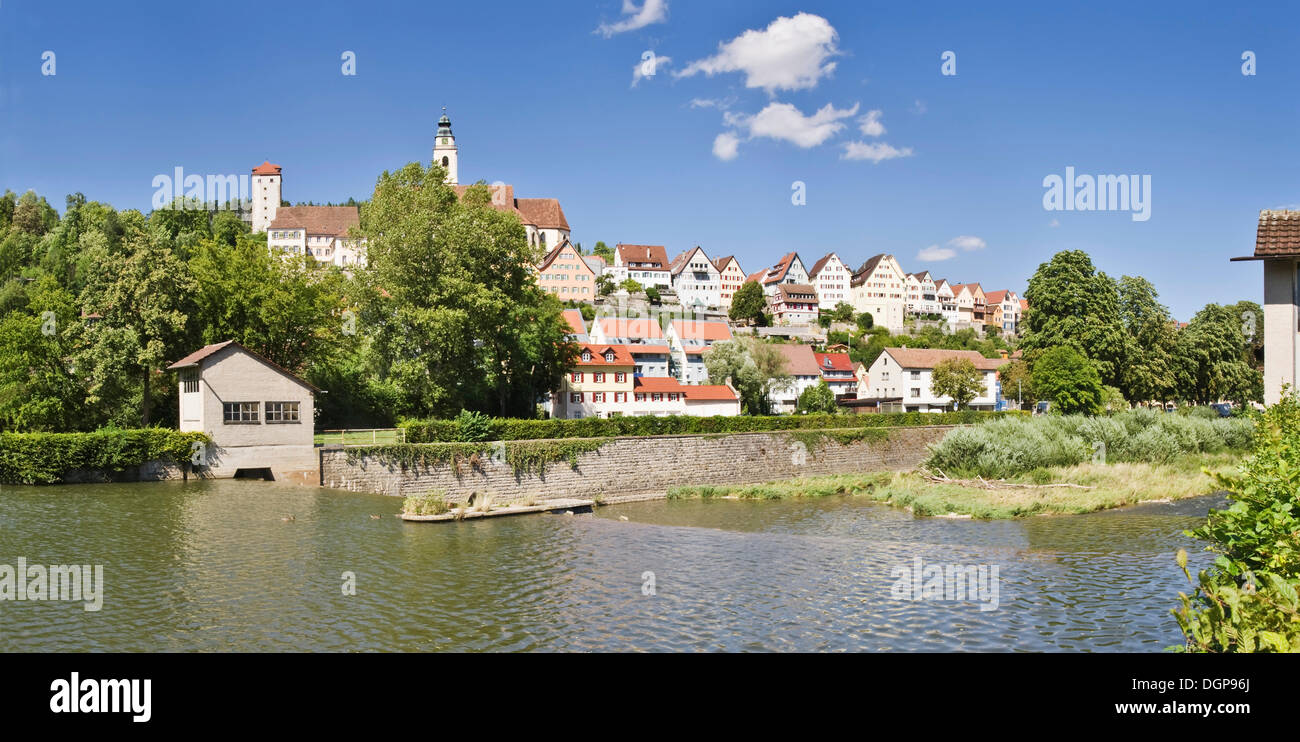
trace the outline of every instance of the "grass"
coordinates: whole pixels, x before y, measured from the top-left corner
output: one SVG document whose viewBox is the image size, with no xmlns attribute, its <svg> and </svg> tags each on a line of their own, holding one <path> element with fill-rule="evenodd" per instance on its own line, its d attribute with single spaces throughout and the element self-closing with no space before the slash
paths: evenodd
<svg viewBox="0 0 1300 742">
<path fill-rule="evenodd" d="M 896 473 L 892 472 L 816 477 L 751 485 L 678 487 L 668 491 L 669 498 L 714 498 L 761 499 L 808 498 L 838 495 L 860 497 L 908 509 L 920 516 L 965 516 L 982 519 L 1005 519 L 1041 514 L 1078 514 L 1152 501 L 1174 500 L 1213 493 L 1215 487 L 1211 477 L 1202 472 L 1202 467 L 1221 473 L 1231 472 L 1243 457 L 1235 452 L 1181 456 L 1164 463 L 1125 462 L 1109 464 L 1084 463 L 1066 466 L 1041 467 L 1006 480 L 1013 483 L 1034 484 L 1071 483 L 1095 488 L 1087 490 L 1065 488 L 988 490 L 977 487 L 930 482 L 918 472 Z"/>
</svg>

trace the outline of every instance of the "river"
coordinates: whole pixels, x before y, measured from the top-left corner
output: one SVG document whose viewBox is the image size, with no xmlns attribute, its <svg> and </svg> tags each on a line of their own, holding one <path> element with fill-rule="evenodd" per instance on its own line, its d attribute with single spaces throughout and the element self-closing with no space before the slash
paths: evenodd
<svg viewBox="0 0 1300 742">
<path fill-rule="evenodd" d="M 0 564 L 104 564 L 104 607 L 95 613 L 74 602 L 0 601 L 0 651 L 1160 651 L 1182 639 L 1169 610 L 1187 585 L 1173 558 L 1179 546 L 1189 549 L 1193 567 L 1210 562 L 1198 543 L 1181 535 L 1219 501 L 1211 497 L 1083 515 L 988 521 L 914 517 L 905 511 L 852 498 L 788 501 L 656 501 L 607 506 L 589 515 L 533 515 L 450 523 L 405 523 L 393 516 L 401 505 L 396 498 L 249 481 L 222 481 L 0 488 Z M 997 608 L 988 600 L 902 600 L 893 588 L 919 556 L 923 563 L 997 566 Z"/>
</svg>

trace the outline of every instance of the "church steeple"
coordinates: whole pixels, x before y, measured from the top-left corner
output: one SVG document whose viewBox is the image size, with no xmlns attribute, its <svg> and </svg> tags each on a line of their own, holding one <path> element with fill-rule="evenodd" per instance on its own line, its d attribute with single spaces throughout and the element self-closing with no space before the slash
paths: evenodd
<svg viewBox="0 0 1300 742">
<path fill-rule="evenodd" d="M 458 149 L 456 145 L 449 118 L 446 113 L 447 108 L 443 107 L 443 114 L 439 121 L 435 141 L 433 162 L 446 170 L 446 183 L 452 185 L 458 185 Z"/>
</svg>

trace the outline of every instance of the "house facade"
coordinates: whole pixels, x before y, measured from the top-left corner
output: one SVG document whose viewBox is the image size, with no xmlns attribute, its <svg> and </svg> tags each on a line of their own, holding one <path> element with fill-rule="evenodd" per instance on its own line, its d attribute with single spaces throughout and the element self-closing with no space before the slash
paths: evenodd
<svg viewBox="0 0 1300 742">
<path fill-rule="evenodd" d="M 776 296 L 778 288 L 781 284 L 792 284 L 805 285 L 809 283 L 808 273 L 797 253 L 792 252 L 785 255 L 777 264 L 758 275 L 766 296 L 770 302 Z"/>
<path fill-rule="evenodd" d="M 867 371 L 869 383 L 867 398 L 901 398 L 904 410 L 910 412 L 939 412 L 953 410 L 951 398 L 936 396 L 931 389 L 932 373 L 937 364 L 947 359 L 958 358 L 970 360 L 983 377 L 982 392 L 970 402 L 971 409 L 984 410 L 995 410 L 1000 398 L 996 369 L 1006 361 L 999 359 L 988 359 L 974 351 L 926 349 L 886 348 Z"/>
<path fill-rule="evenodd" d="M 792 377 L 789 382 L 778 388 L 773 388 L 768 396 L 774 413 L 794 413 L 799 396 L 804 390 L 819 383 L 822 379 L 822 372 L 810 346 L 802 344 L 778 344 L 771 346 L 785 358 L 785 372 Z"/>
<path fill-rule="evenodd" d="M 359 209 L 353 206 L 280 206 L 266 231 L 268 247 L 275 253 L 294 255 L 306 255 L 317 261 L 345 267 L 356 266 L 365 262 L 364 250 L 359 239 L 350 235 L 351 230 L 359 227 Z"/>
<path fill-rule="evenodd" d="M 718 307 L 722 305 L 721 291 L 722 287 L 721 274 L 702 248 L 697 246 L 676 256 L 670 264 L 672 287 L 676 293 L 681 306 Z"/>
<path fill-rule="evenodd" d="M 906 307 L 906 275 L 893 255 L 881 254 L 868 259 L 854 274 L 850 283 L 853 307 L 856 313 L 868 313 L 872 315 L 874 325 L 888 328 L 892 332 L 902 331 Z"/>
<path fill-rule="evenodd" d="M 635 375 L 633 358 L 627 346 L 594 343 L 581 345 L 579 358 L 565 376 L 561 388 L 552 395 L 552 417 L 571 419 L 594 417 L 692 415 L 697 416 L 736 415 L 740 413 L 740 399 L 733 389 L 724 385 L 684 385 L 672 377 L 639 377 Z"/>
<path fill-rule="evenodd" d="M 987 312 L 986 297 L 979 283 L 955 284 L 952 288 L 954 293 L 958 312 L 959 321 L 968 323 L 975 327 L 985 325 Z"/>
<path fill-rule="evenodd" d="M 615 260 L 611 277 L 618 283 L 630 278 L 645 287 L 672 289 L 672 277 L 664 246 L 648 245 L 634 245 L 621 243 L 616 245 L 614 252 Z"/>
<path fill-rule="evenodd" d="M 945 322 L 954 327 L 962 319 L 959 311 L 952 285 L 945 279 L 939 279 L 935 281 L 936 291 L 936 296 L 939 307 L 939 312 Z"/>
<path fill-rule="evenodd" d="M 776 285 L 776 290 L 769 300 L 769 308 L 775 322 L 781 325 L 811 325 L 817 322 L 819 315 L 819 306 L 817 293 L 814 287 L 807 284 L 781 283 Z"/>
<path fill-rule="evenodd" d="M 707 384 L 709 380 L 707 369 L 704 362 L 705 351 L 715 343 L 733 340 L 729 324 L 722 321 L 704 321 L 677 319 L 671 322 L 667 331 L 667 339 L 671 354 L 672 362 L 670 375 L 686 385 Z"/>
<path fill-rule="evenodd" d="M 563 301 L 572 299 L 578 301 L 593 302 L 597 294 L 596 281 L 597 274 L 567 239 L 563 240 L 550 251 L 536 270 L 536 279 L 540 287 Z"/>
<path fill-rule="evenodd" d="M 1002 334 L 1015 334 L 1018 330 L 1020 300 L 1014 292 L 1009 290 L 999 290 L 986 293 L 986 302 L 987 310 L 986 323 L 996 326 Z"/>
<path fill-rule="evenodd" d="M 714 261 L 715 267 L 718 271 L 720 284 L 719 291 L 719 307 L 723 309 L 729 309 L 734 295 L 745 281 L 746 276 L 737 259 L 733 256 L 725 256 Z"/>
<path fill-rule="evenodd" d="M 259 472 L 274 479 L 319 485 L 319 458 L 314 446 L 314 396 L 316 388 L 286 370 L 231 340 L 203 347 L 170 365 L 167 370 L 178 371 L 179 429 L 183 432 L 203 432 L 212 440 L 201 456 L 204 463 L 194 468 L 199 477 L 226 478 Z"/>
<path fill-rule="evenodd" d="M 910 273 L 906 275 L 906 303 L 905 307 L 908 314 L 931 315 L 941 314 L 942 310 L 935 281 L 928 270 L 917 273 Z"/>
<path fill-rule="evenodd" d="M 816 291 L 818 302 L 822 311 L 832 312 L 840 302 L 851 304 L 850 285 L 852 272 L 833 251 L 819 259 L 808 271 L 809 282 Z"/>
<path fill-rule="evenodd" d="M 814 357 L 820 370 L 822 379 L 834 393 L 837 400 L 843 398 L 856 396 L 858 382 L 853 365 L 848 353 L 827 353 L 814 353 Z"/>
<path fill-rule="evenodd" d="M 666 377 L 670 375 L 670 349 L 666 339 L 657 322 L 650 318 L 620 318 L 599 316 L 593 321 L 589 334 L 593 343 L 621 344 L 626 345 L 634 363 L 634 374 L 649 377 Z"/>
</svg>

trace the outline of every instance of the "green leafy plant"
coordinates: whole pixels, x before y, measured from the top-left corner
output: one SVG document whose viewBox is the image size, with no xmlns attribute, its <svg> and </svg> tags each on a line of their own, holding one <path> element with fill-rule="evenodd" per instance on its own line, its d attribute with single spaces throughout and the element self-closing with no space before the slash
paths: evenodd
<svg viewBox="0 0 1300 742">
<path fill-rule="evenodd" d="M 65 475 L 74 470 L 91 470 L 109 472 L 119 472 L 156 460 L 180 464 L 189 461 L 194 443 L 206 443 L 210 439 L 202 433 L 192 432 L 185 433 L 162 428 L 106 430 L 89 433 L 0 433 L 0 483 L 47 484 L 62 481 Z"/>
</svg>

